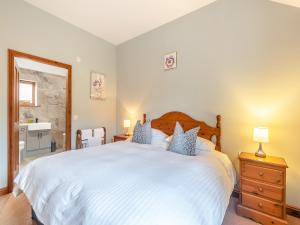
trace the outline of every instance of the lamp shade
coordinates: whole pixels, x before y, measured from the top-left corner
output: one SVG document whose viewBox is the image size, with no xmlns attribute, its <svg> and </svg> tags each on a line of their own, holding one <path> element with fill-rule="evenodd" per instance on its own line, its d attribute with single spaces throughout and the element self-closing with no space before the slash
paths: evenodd
<svg viewBox="0 0 300 225">
<path fill-rule="evenodd" d="M 258 128 L 254 128 L 253 133 L 253 141 L 261 143 L 265 143 L 269 142 L 269 132 L 268 128 L 264 127 L 256 127 Z"/>
<path fill-rule="evenodd" d="M 131 121 L 129 120 L 124 120 L 123 125 L 124 128 L 130 128 L 131 124 Z"/>
</svg>

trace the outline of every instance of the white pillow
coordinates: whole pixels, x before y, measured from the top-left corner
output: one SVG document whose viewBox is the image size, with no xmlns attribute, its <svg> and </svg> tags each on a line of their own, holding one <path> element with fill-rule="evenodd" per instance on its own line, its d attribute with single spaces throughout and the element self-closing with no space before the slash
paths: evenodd
<svg viewBox="0 0 300 225">
<path fill-rule="evenodd" d="M 153 145 L 160 146 L 166 149 L 167 149 L 169 143 L 168 143 L 167 139 L 168 135 L 161 131 L 157 129 L 152 128 L 151 131 L 152 129 L 152 135 L 151 144 Z"/>
<path fill-rule="evenodd" d="M 196 144 L 195 154 L 198 155 L 199 155 L 201 151 L 214 151 L 215 149 L 215 144 L 212 142 L 206 139 L 201 137 L 197 137 Z M 173 135 L 172 135 L 167 138 L 167 142 L 171 143 L 170 142 L 172 139 Z"/>
<path fill-rule="evenodd" d="M 214 151 L 215 149 L 215 144 L 212 142 L 206 139 L 201 137 L 197 137 L 196 144 L 196 155 L 197 155 L 202 151 Z"/>
</svg>

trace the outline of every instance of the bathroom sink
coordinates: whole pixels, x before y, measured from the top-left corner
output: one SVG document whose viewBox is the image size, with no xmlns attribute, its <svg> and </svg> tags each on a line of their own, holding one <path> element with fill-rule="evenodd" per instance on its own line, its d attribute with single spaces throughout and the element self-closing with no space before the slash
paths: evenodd
<svg viewBox="0 0 300 225">
<path fill-rule="evenodd" d="M 47 130 L 51 129 L 51 123 L 46 122 L 43 122 L 39 123 L 29 123 L 27 124 L 28 128 L 28 131 L 43 130 Z"/>
</svg>

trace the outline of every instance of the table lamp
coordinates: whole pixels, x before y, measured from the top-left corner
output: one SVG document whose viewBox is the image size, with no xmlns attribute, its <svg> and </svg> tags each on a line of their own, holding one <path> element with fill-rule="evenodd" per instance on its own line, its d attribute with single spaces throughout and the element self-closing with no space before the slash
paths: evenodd
<svg viewBox="0 0 300 225">
<path fill-rule="evenodd" d="M 129 129 L 131 125 L 131 121 L 129 120 L 124 120 L 123 123 L 123 125 L 126 137 L 127 136 L 129 136 Z"/>
<path fill-rule="evenodd" d="M 253 131 L 253 141 L 259 143 L 259 147 L 255 154 L 258 158 L 259 157 L 265 158 L 266 156 L 265 152 L 264 152 L 262 147 L 262 143 L 268 143 L 269 141 L 269 133 L 268 128 L 264 127 L 255 127 Z"/>
</svg>

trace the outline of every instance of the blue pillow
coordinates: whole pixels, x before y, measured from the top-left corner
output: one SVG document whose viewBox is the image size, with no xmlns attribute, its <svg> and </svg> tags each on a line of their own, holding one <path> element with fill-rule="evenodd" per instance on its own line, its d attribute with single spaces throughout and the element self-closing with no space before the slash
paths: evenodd
<svg viewBox="0 0 300 225">
<path fill-rule="evenodd" d="M 195 152 L 196 148 L 196 143 L 198 131 L 199 131 L 200 127 L 193 128 L 188 131 L 184 133 L 184 131 L 180 124 L 177 121 L 176 124 L 174 132 L 173 137 L 168 148 L 169 151 L 185 155 L 188 155 L 193 156 L 197 154 Z"/>
<path fill-rule="evenodd" d="M 142 125 L 139 119 L 136 124 L 134 130 L 132 140 L 132 142 L 143 144 L 151 144 L 152 134 L 151 127 L 151 123 L 152 122 L 148 121 Z"/>
</svg>

